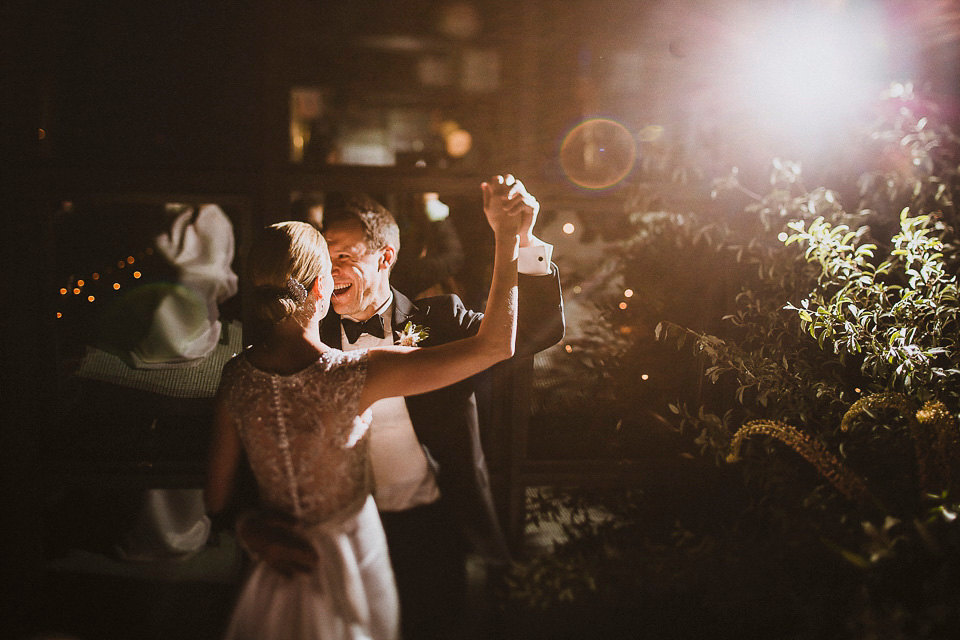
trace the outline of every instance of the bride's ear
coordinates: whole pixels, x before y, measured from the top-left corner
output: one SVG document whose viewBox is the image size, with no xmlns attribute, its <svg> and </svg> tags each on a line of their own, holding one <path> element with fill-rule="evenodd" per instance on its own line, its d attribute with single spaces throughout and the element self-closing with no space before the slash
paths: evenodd
<svg viewBox="0 0 960 640">
<path fill-rule="evenodd" d="M 323 295 L 320 288 L 320 277 L 319 275 L 314 278 L 311 286 L 310 291 L 314 298 L 319 301 L 323 299 Z"/>
</svg>

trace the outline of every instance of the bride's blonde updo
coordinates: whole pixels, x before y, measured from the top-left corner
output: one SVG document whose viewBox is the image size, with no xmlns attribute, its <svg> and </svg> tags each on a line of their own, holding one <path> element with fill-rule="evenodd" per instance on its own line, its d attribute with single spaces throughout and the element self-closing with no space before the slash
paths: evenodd
<svg viewBox="0 0 960 640">
<path fill-rule="evenodd" d="M 251 248 L 247 258 L 247 274 L 252 293 L 251 310 L 257 320 L 274 324 L 309 308 L 311 312 L 315 297 L 310 293 L 315 278 L 330 272 L 331 264 L 325 240 L 317 229 L 308 223 L 289 221 L 271 225 L 263 229 Z"/>
</svg>

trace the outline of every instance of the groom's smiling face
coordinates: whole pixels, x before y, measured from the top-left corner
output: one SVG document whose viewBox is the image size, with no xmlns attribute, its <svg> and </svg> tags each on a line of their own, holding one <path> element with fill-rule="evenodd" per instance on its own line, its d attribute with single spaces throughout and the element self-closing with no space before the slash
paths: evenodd
<svg viewBox="0 0 960 640">
<path fill-rule="evenodd" d="M 371 317 L 389 296 L 389 274 L 396 252 L 389 246 L 375 251 L 368 247 L 362 227 L 359 222 L 344 222 L 330 226 L 324 233 L 331 259 L 334 287 L 331 301 L 334 310 L 341 316 L 348 316 L 361 321 Z"/>
</svg>

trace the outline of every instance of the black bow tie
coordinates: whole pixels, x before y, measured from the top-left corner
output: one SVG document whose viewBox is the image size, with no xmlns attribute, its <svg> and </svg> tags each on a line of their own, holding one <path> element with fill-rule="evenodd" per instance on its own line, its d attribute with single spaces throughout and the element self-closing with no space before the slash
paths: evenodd
<svg viewBox="0 0 960 640">
<path fill-rule="evenodd" d="M 375 314 L 365 321 L 357 322 L 343 317 L 341 322 L 345 334 L 350 344 L 355 343 L 362 333 L 366 333 L 383 339 L 385 335 L 383 319 L 379 314 Z"/>
</svg>

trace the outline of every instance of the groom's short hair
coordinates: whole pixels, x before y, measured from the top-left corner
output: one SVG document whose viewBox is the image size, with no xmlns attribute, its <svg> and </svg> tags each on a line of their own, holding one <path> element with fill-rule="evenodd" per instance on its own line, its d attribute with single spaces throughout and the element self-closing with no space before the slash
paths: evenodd
<svg viewBox="0 0 960 640">
<path fill-rule="evenodd" d="M 400 246 L 399 227 L 393 215 L 382 205 L 367 194 L 348 194 L 334 193 L 328 195 L 324 207 L 323 229 L 326 230 L 339 224 L 354 222 L 359 223 L 363 231 L 367 248 L 372 251 L 379 250 L 389 245 L 399 252 Z"/>
</svg>

